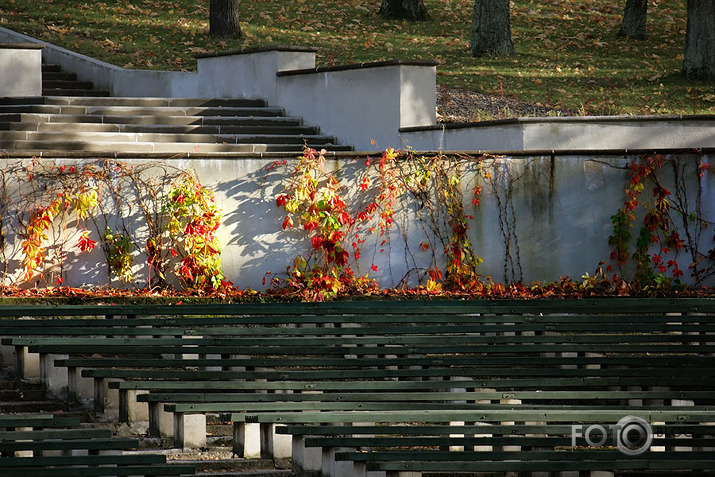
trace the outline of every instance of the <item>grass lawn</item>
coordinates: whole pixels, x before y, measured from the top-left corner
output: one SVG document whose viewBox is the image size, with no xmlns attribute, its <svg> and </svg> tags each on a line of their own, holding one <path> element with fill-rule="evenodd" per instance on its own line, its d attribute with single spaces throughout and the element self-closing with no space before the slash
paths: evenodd
<svg viewBox="0 0 715 477">
<path fill-rule="evenodd" d="M 243 38 L 223 41 L 208 37 L 209 0 L 42 0 L 1 0 L 0 5 L 0 25 L 126 68 L 181 70 L 195 70 L 195 53 L 270 45 L 312 46 L 319 48 L 318 65 L 325 66 L 392 59 L 433 59 L 439 61 L 438 83 L 573 111 L 579 114 L 631 115 L 650 114 L 715 114 L 715 85 L 681 77 L 686 23 L 685 0 L 660 0 L 649 3 L 648 40 L 640 41 L 617 38 L 625 0 L 512 0 L 512 34 L 517 54 L 501 59 L 479 59 L 469 56 L 473 0 L 424 0 L 433 19 L 419 23 L 386 21 L 376 15 L 380 0 L 245 0 L 241 2 Z"/>
</svg>

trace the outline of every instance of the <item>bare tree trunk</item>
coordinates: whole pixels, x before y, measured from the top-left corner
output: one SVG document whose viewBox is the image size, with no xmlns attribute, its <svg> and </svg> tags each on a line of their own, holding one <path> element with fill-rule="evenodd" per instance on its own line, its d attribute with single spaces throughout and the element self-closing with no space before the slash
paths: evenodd
<svg viewBox="0 0 715 477">
<path fill-rule="evenodd" d="M 688 76 L 708 80 L 715 80 L 715 0 L 687 0 L 687 25 L 683 69 L 683 73 Z"/>
<path fill-rule="evenodd" d="M 382 3 L 378 13 L 385 18 L 390 19 L 396 18 L 413 20 L 414 21 L 420 21 L 429 19 L 429 15 L 423 0 L 382 0 Z"/>
<path fill-rule="evenodd" d="M 472 55 L 476 57 L 485 56 L 506 56 L 514 53 L 514 48 L 511 37 L 509 0 L 475 0 L 473 16 L 473 22 L 471 48 Z"/>
<path fill-rule="evenodd" d="M 625 6 L 621 28 L 619 32 L 619 36 L 637 39 L 646 39 L 646 24 L 648 0 L 627 0 Z"/>
<path fill-rule="evenodd" d="M 231 37 L 233 38 L 242 36 L 239 21 L 239 0 L 210 0 L 210 35 L 218 37 Z"/>
</svg>

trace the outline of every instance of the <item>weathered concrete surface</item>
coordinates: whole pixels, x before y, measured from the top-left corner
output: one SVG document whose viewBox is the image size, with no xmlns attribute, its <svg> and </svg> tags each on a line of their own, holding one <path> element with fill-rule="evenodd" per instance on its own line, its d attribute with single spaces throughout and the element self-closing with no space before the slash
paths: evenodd
<svg viewBox="0 0 715 477">
<path fill-rule="evenodd" d="M 34 97 L 42 95 L 42 45 L 27 42 L 21 43 L 13 42 L 11 43 L 0 43 L 0 88 L 0 97 Z"/>
</svg>

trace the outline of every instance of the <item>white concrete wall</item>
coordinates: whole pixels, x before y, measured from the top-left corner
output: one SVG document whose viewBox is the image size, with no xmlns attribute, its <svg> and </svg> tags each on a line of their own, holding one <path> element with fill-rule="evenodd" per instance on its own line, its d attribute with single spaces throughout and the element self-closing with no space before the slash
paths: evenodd
<svg viewBox="0 0 715 477">
<path fill-rule="evenodd" d="M 0 47 L 0 97 L 33 97 L 42 95 L 42 46 L 30 43 L 12 44 L 2 43 Z"/>
<path fill-rule="evenodd" d="M 317 71 L 287 72 L 279 75 L 279 96 L 277 101 L 289 114 L 302 116 L 308 124 L 319 124 L 323 133 L 336 136 L 342 143 L 351 145 L 357 150 L 371 150 L 389 147 L 399 148 L 404 146 L 397 133 L 400 127 L 423 126 L 434 124 L 436 120 L 436 67 L 432 64 L 416 64 L 409 62 L 386 62 L 342 69 L 332 68 Z"/>
<path fill-rule="evenodd" d="M 418 150 L 428 150 L 436 143 L 445 150 L 548 151 L 638 149 L 687 148 L 715 148 L 715 115 L 695 116 L 601 117 L 523 118 L 509 120 L 484 122 L 472 125 L 452 125 L 444 127 L 414 128 L 403 129 L 400 134 L 410 146 Z"/>
<path fill-rule="evenodd" d="M 609 258 L 608 236 L 612 233 L 611 217 L 623 203 L 628 182 L 627 167 L 633 157 L 621 155 L 596 155 L 592 156 L 558 156 L 512 157 L 488 159 L 481 164 L 491 179 L 482 181 L 481 205 L 474 207 L 469 203 L 475 176 L 466 176 L 463 180 L 466 213 L 474 216 L 470 223 L 470 237 L 475 252 L 485 260 L 477 269 L 481 275 L 493 277 L 495 281 L 558 281 L 562 275 L 577 279 L 587 272 L 593 274 L 599 262 Z M 264 289 L 263 277 L 281 276 L 296 256 L 310 252 L 310 242 L 303 230 L 281 230 L 285 211 L 276 207 L 275 198 L 280 193 L 294 164 L 289 157 L 287 166 L 267 170 L 274 159 L 199 159 L 153 160 L 159 165 L 166 163 L 181 169 L 193 168 L 202 182 L 212 187 L 223 213 L 219 237 L 223 247 L 222 259 L 225 276 L 240 288 Z M 423 251 L 418 244 L 431 238 L 418 217 L 419 204 L 408 195 L 396 202 L 396 225 L 385 237 L 370 234 L 354 271 L 360 275 L 368 273 L 384 287 L 393 287 L 406 277 L 414 285 L 415 270 L 429 268 L 433 252 L 438 258 L 438 266 L 443 267 L 442 249 L 434 239 L 431 250 Z M 90 254 L 79 252 L 74 245 L 77 238 L 70 240 L 65 260 L 68 270 L 65 286 L 107 284 L 106 264 L 99 246 Z M 326 169 L 331 170 L 344 182 L 349 200 L 354 199 L 358 189 L 356 175 L 364 171 L 364 158 L 346 157 L 327 161 Z M 702 179 L 701 213 L 711 221 L 715 220 L 715 175 L 708 173 Z M 21 258 L 18 240 L 6 229 L 8 267 L 20 278 Z M 126 213 L 126 226 L 139 237 L 137 241 L 143 251 L 143 220 Z M 145 256 L 139 254 L 135 261 L 136 286 L 146 286 Z M 687 279 L 689 259 L 683 253 L 678 259 Z M 704 251 L 712 247 L 712 234 L 702 236 Z M 699 155 L 683 155 L 690 161 L 692 172 Z M 7 215 L 12 216 L 13 207 L 20 207 L 21 201 L 14 201 Z M 126 160 L 137 165 L 147 163 L 146 159 Z M 0 167 L 13 163 L 13 159 L 1 159 Z M 91 238 L 99 240 L 98 233 L 92 229 Z M 379 267 L 375 273 L 371 269 L 372 263 Z M 696 191 L 691 179 L 691 195 Z M 68 165 L 71 160 L 57 161 Z M 14 221 L 5 220 L 6 227 Z"/>
<path fill-rule="evenodd" d="M 253 99 L 264 99 L 273 105 L 279 105 L 279 97 L 277 72 L 282 71 L 311 68 L 315 68 L 315 51 L 307 49 L 286 49 L 276 48 L 268 50 L 258 50 L 254 52 L 231 55 L 202 55 L 198 60 L 199 87 L 198 96 L 209 98 L 234 98 L 239 97 Z"/>
</svg>

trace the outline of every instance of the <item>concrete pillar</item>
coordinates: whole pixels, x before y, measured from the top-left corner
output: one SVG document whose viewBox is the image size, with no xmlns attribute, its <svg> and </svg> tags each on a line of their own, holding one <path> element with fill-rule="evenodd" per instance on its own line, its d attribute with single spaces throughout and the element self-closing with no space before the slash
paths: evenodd
<svg viewBox="0 0 715 477">
<path fill-rule="evenodd" d="M 108 410 L 118 410 L 119 406 L 119 394 L 118 390 L 110 390 L 108 387 L 108 381 L 104 378 L 94 378 L 94 411 L 102 413 Z"/>
<path fill-rule="evenodd" d="M 282 459 L 287 459 L 291 458 L 292 448 L 292 440 L 290 435 L 277 434 L 275 430 L 276 425 L 271 423 L 265 423 L 259 425 L 260 431 L 260 440 L 261 438 L 260 451 L 261 457 L 265 458 Z"/>
<path fill-rule="evenodd" d="M 147 403 L 137 402 L 136 396 L 140 394 L 148 394 L 149 392 L 145 390 L 122 390 L 119 394 L 119 423 L 130 423 L 149 420 L 149 412 Z"/>
<path fill-rule="evenodd" d="M 257 423 L 233 422 L 233 429 L 234 433 L 233 438 L 233 452 L 237 457 L 250 458 L 260 458 L 261 453 L 260 446 L 261 442 L 260 433 L 260 425 Z"/>
<path fill-rule="evenodd" d="M 196 414 L 174 413 L 174 446 L 181 448 L 203 448 L 207 446 L 206 431 L 206 416 L 203 414 Z"/>
<path fill-rule="evenodd" d="M 40 379 L 40 358 L 38 353 L 29 353 L 27 346 L 15 346 L 16 362 L 16 374 L 20 380 L 25 380 Z"/>
<path fill-rule="evenodd" d="M 320 474 L 322 465 L 322 449 L 318 447 L 305 447 L 305 436 L 297 435 L 292 437 L 292 460 L 293 472 L 297 475 L 309 475 Z"/>
<path fill-rule="evenodd" d="M 69 355 L 55 355 L 44 353 L 40 357 L 40 377 L 47 390 L 48 394 L 53 395 L 58 395 L 64 390 L 66 391 L 68 384 L 67 368 L 58 368 L 54 366 L 54 359 L 67 359 Z"/>
<path fill-rule="evenodd" d="M 355 475 L 354 465 L 353 461 L 336 461 L 335 456 L 336 452 L 341 452 L 355 450 L 355 449 L 339 447 L 326 447 L 322 449 L 322 462 L 321 471 L 323 477 L 346 477 Z"/>
<path fill-rule="evenodd" d="M 81 378 L 81 368 L 75 367 L 71 367 L 67 368 L 68 382 L 68 391 L 70 395 L 79 400 L 91 400 L 94 396 L 94 384 L 92 379 L 88 378 Z"/>
<path fill-rule="evenodd" d="M 167 412 L 164 409 L 164 403 L 160 402 L 150 402 L 148 407 L 149 415 L 149 428 L 148 432 L 150 436 L 162 437 L 167 436 L 169 437 L 174 436 L 174 418 L 173 413 Z"/>
<path fill-rule="evenodd" d="M 0 43 L 0 69 L 3 73 L 0 77 L 0 97 L 37 97 L 42 96 L 42 51 L 43 45 L 34 43 Z"/>
</svg>

